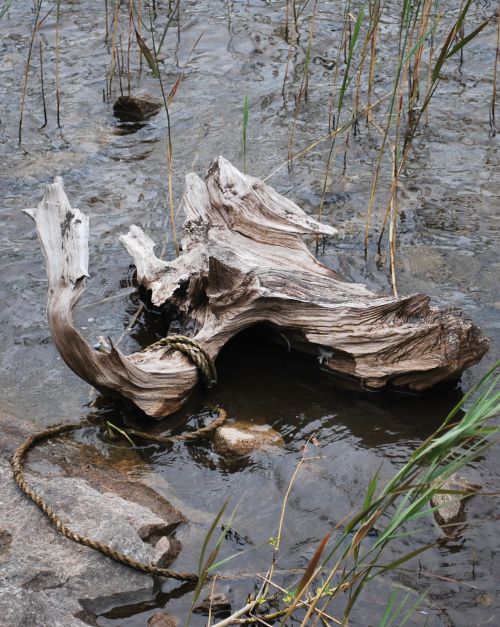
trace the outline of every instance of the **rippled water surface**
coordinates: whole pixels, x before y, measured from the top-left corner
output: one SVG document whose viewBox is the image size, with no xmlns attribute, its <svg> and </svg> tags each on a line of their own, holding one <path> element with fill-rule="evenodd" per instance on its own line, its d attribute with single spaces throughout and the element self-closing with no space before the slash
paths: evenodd
<svg viewBox="0 0 500 627">
<path fill-rule="evenodd" d="M 325 533 L 361 504 L 370 476 L 381 467 L 382 478 L 389 478 L 498 355 L 498 208 L 500 195 L 500 141 L 490 133 L 488 118 L 497 25 L 494 19 L 465 52 L 463 62 L 450 61 L 431 106 L 428 124 L 420 129 L 402 185 L 398 251 L 399 293 L 426 292 L 439 307 L 459 307 L 479 324 L 492 341 L 490 353 L 463 377 L 460 388 L 423 397 L 372 395 L 343 390 L 322 375 L 317 364 L 268 346 L 259 336 L 240 338 L 219 358 L 220 387 L 208 397 L 197 395 L 175 422 L 193 428 L 220 402 L 232 417 L 271 425 L 283 435 L 285 447 L 230 463 L 205 445 L 177 443 L 168 450 L 148 445 L 138 452 L 135 471 L 185 512 L 191 522 L 177 533 L 185 546 L 174 567 L 192 570 L 209 524 L 227 496 L 240 501 L 232 535 L 225 541 L 224 554 L 242 552 L 233 569 L 252 573 L 269 565 L 269 539 L 276 531 L 281 502 L 307 439 L 314 435 L 317 445 L 309 444 L 311 457 L 300 473 L 289 502 L 280 569 L 302 568 Z M 132 223 L 141 225 L 172 256 L 167 217 L 166 116 L 161 113 L 130 133 L 113 117 L 112 102 L 121 91 L 115 76 L 111 101 L 103 98 L 110 59 L 103 6 L 87 1 L 61 3 L 61 128 L 57 128 L 55 100 L 56 29 L 53 13 L 40 23 L 30 68 L 21 142 L 18 146 L 18 124 L 30 30 L 34 17 L 31 1 L 16 2 L 2 19 L 0 78 L 0 140 L 2 220 L 0 407 L 42 425 L 87 417 L 96 394 L 65 367 L 52 344 L 45 316 L 46 276 L 33 225 L 21 211 L 40 202 L 45 184 L 62 174 L 71 203 L 91 216 L 90 280 L 77 318 L 90 339 L 103 335 L 118 339 L 140 302 L 131 282 L 128 257 L 117 241 Z M 202 34 L 170 110 L 174 158 L 174 195 L 179 201 L 186 171 L 204 173 L 212 158 L 221 153 L 242 167 L 241 128 L 243 96 L 249 97 L 248 172 L 263 178 L 312 214 L 318 209 L 329 142 L 322 143 L 292 166 L 275 170 L 286 161 L 297 93 L 303 74 L 308 25 L 293 55 L 283 37 L 285 2 L 198 2 L 181 0 L 180 25 L 169 30 L 161 55 L 162 78 L 170 90 L 198 37 Z M 431 518 L 422 520 L 422 539 L 437 542 L 417 563 L 371 586 L 352 624 L 378 624 L 393 581 L 416 596 L 428 590 L 427 597 L 410 624 L 443 625 L 497 625 L 500 570 L 497 500 L 476 496 L 465 506 L 470 527 L 455 540 L 446 540 Z M 339 228 L 340 238 L 325 242 L 319 257 L 349 280 L 362 281 L 378 292 L 391 292 L 385 259 L 375 262 L 375 236 L 366 263 L 362 252 L 365 214 L 380 135 L 363 121 L 337 153 L 326 195 L 324 219 Z M 97 625 L 142 625 L 158 606 L 181 618 L 188 612 L 192 589 L 165 581 L 151 598 L 103 602 L 95 609 Z M 310 64 L 309 97 L 296 116 L 294 142 L 298 151 L 328 133 L 328 104 L 333 72 L 318 62 Z M 333 57 L 342 25 L 337 3 L 320 3 L 311 56 Z M 468 478 L 494 493 L 500 484 L 498 447 L 493 448 L 466 470 Z M 167 329 L 152 311 L 142 318 L 120 346 L 127 353 L 147 344 Z M 144 63 L 139 77 L 137 50 L 133 48 L 131 86 L 159 97 L 159 86 Z M 394 55 L 398 19 L 383 21 L 379 55 L 380 68 Z M 237 608 L 258 579 L 218 583 Z M 39 40 L 44 54 L 48 122 L 44 129 L 39 74 Z M 494 3 L 477 2 L 470 24 L 494 13 Z M 383 97 L 392 81 L 382 73 L 374 86 L 374 98 Z M 411 551 L 420 539 L 411 537 L 402 542 Z M 381 188 L 390 183 L 388 168 L 382 173 Z M 281 88 L 289 56 L 285 96 Z M 167 428 L 167 421 L 154 426 L 159 432 Z M 397 557 L 401 545 L 385 558 Z M 207 624 L 195 616 L 192 625 Z M 160 14 L 168 3 L 157 3 Z M 384 210 L 380 203 L 376 225 Z"/>
</svg>

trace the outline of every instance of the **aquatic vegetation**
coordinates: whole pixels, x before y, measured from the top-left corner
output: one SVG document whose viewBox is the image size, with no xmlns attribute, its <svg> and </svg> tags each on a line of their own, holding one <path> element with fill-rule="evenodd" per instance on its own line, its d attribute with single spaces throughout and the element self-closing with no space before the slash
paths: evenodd
<svg viewBox="0 0 500 627">
<path fill-rule="evenodd" d="M 464 48 L 477 37 L 490 21 L 490 16 L 465 35 L 464 25 L 472 7 L 472 0 L 465 2 L 456 15 L 451 8 L 433 0 L 425 0 L 415 3 L 405 0 L 401 8 L 397 57 L 381 65 L 376 62 L 377 49 L 376 45 L 381 23 L 391 17 L 392 6 L 378 1 L 356 3 L 349 1 L 345 3 L 344 24 L 338 49 L 344 51 L 344 65 L 342 75 L 335 73 L 330 104 L 330 128 L 339 127 L 342 116 L 351 116 L 351 122 L 345 130 L 344 171 L 350 132 L 356 134 L 359 125 L 358 116 L 362 94 L 366 94 L 366 123 L 380 133 L 381 139 L 377 152 L 371 190 L 366 209 L 365 242 L 365 255 L 367 255 L 375 202 L 380 195 L 386 198 L 386 207 L 378 239 L 379 254 L 384 233 L 389 224 L 388 236 L 391 281 L 393 292 L 397 296 L 396 257 L 397 226 L 399 217 L 398 193 L 400 180 L 404 174 L 412 144 L 423 115 L 427 111 L 447 62 L 463 52 Z M 389 104 L 380 121 L 375 119 L 372 103 L 373 84 L 378 80 L 379 71 L 392 78 L 392 88 L 388 93 Z M 328 188 L 338 133 L 332 136 L 324 174 L 322 193 L 317 218 L 322 219 L 326 192 Z M 392 181 L 388 191 L 380 188 L 381 172 L 389 152 Z M 370 60 L 368 73 L 364 67 L 369 54 Z M 426 73 L 423 61 L 424 55 L 428 57 Z M 434 57 L 436 48 L 440 50 L 435 62 Z M 436 43 L 439 36 L 442 44 Z"/>
<path fill-rule="evenodd" d="M 342 154 L 341 173 L 345 175 L 349 154 L 349 143 L 359 132 L 363 119 L 369 129 L 379 136 L 374 162 L 371 189 L 366 205 L 364 244 L 367 257 L 371 238 L 376 240 L 378 256 L 382 257 L 384 239 L 387 233 L 389 272 L 393 292 L 397 296 L 397 237 L 400 214 L 400 188 L 410 157 L 413 141 L 423 123 L 430 124 L 430 104 L 448 65 L 457 57 L 464 63 L 464 52 L 495 16 L 482 16 L 472 0 L 467 0 L 459 8 L 445 0 L 404 0 L 398 14 L 391 3 L 378 0 L 344 0 L 340 11 L 319 0 L 289 0 L 275 10 L 283 15 L 282 35 L 288 46 L 283 72 L 282 95 L 285 103 L 291 96 L 295 103 L 289 115 L 288 167 L 311 152 L 319 141 L 329 141 L 317 214 L 320 220 L 324 214 L 326 194 L 339 174 L 335 165 L 336 158 Z M 199 39 L 195 43 L 180 74 L 167 95 L 161 73 L 164 60 L 159 58 L 171 29 L 176 28 L 177 45 L 180 41 L 181 0 L 162 5 L 146 0 L 106 0 L 104 13 L 105 39 L 109 52 L 105 96 L 109 102 L 114 94 L 114 78 L 118 79 L 120 93 L 129 93 L 139 85 L 144 61 L 157 81 L 164 103 L 167 120 L 167 189 L 171 235 L 176 253 L 179 249 L 176 231 L 175 195 L 172 182 L 174 157 L 169 110 Z M 305 107 L 310 105 L 310 66 L 314 57 L 315 27 L 318 20 L 332 23 L 332 48 L 335 52 L 328 67 L 332 70 L 328 114 L 329 137 L 311 142 L 307 148 L 296 149 L 296 128 Z M 19 143 L 22 139 L 23 116 L 33 47 L 39 27 L 46 19 L 55 19 L 55 89 L 57 126 L 61 127 L 61 98 L 60 75 L 61 51 L 61 8 L 59 0 L 40 21 L 43 0 L 39 0 L 35 7 L 35 19 L 28 51 L 19 119 Z M 392 58 L 379 59 L 379 43 L 385 23 L 398 21 L 397 54 Z M 490 111 L 491 134 L 496 132 L 497 69 L 499 53 L 498 34 Z M 242 134 L 244 170 L 247 158 L 247 125 L 244 105 Z M 45 90 L 40 42 L 40 89 L 46 126 Z M 392 85 L 383 97 L 375 96 L 375 86 L 389 81 Z M 8 11 L 11 3 L 6 0 L 0 11 L 0 17 Z M 382 210 L 381 225 L 375 218 L 379 205 Z M 231 25 L 231 11 L 228 3 L 227 18 Z M 337 145 L 342 135 L 343 145 Z M 387 185 L 387 171 L 391 179 Z M 126 87 L 121 79 L 126 76 Z"/>
<path fill-rule="evenodd" d="M 321 624 L 347 624 L 361 594 L 370 582 L 387 573 L 394 572 L 433 546 L 436 542 L 421 541 L 418 547 L 402 554 L 387 563 L 383 556 L 387 547 L 410 535 L 419 538 L 419 521 L 429 516 L 438 508 L 430 504 L 433 496 L 442 493 L 444 482 L 456 472 L 479 457 L 497 438 L 500 428 L 493 420 L 500 415 L 499 362 L 452 410 L 438 429 L 412 453 L 409 459 L 382 488 L 378 473 L 369 480 L 364 501 L 356 515 L 347 514 L 335 528 L 328 531 L 316 549 L 304 572 L 295 585 L 286 589 L 282 588 L 275 573 L 288 503 L 295 483 L 300 480 L 300 471 L 305 461 L 312 459 L 306 446 L 291 478 L 283 500 L 276 536 L 270 539 L 272 549 L 271 564 L 267 574 L 261 577 L 265 584 L 242 614 L 252 616 L 244 624 L 279 619 L 282 626 L 293 615 L 302 627 L 311 627 Z M 426 594 L 405 594 L 396 606 L 399 591 L 395 588 L 391 591 L 379 625 L 405 624 L 417 607 L 425 601 Z M 280 592 L 282 608 L 271 611 L 258 609 L 267 604 L 271 588 Z M 456 489 L 454 496 L 459 500 L 468 494 Z M 335 606 L 336 619 L 331 616 L 330 604 Z M 221 621 L 215 627 L 233 623 Z M 219 523 L 221 511 L 214 522 Z M 299 608 L 302 614 L 294 614 Z"/>
</svg>

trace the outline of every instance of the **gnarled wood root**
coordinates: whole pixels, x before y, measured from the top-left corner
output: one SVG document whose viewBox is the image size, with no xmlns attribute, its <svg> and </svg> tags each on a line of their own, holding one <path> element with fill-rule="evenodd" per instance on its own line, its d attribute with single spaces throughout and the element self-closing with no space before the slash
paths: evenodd
<svg viewBox="0 0 500 627">
<path fill-rule="evenodd" d="M 345 282 L 315 259 L 300 236 L 307 234 L 335 235 L 336 230 L 309 217 L 298 207 L 259 180 L 241 173 L 221 156 L 212 163 L 205 181 L 189 173 L 182 205 L 186 218 L 181 256 L 169 263 L 155 257 L 153 241 L 136 225 L 120 239 L 137 266 L 137 281 L 150 292 L 153 305 L 169 304 L 178 311 L 184 329 L 215 359 L 224 345 L 239 332 L 258 323 L 266 323 L 279 330 L 293 349 L 318 357 L 324 369 L 356 380 L 369 389 L 398 388 L 421 392 L 445 380 L 458 379 L 464 369 L 478 361 L 488 349 L 488 341 L 477 326 L 456 314 L 430 307 L 430 299 L 422 294 L 399 298 L 375 295 L 362 285 Z M 54 341 L 68 367 L 107 396 L 127 398 L 151 417 L 162 417 L 180 408 L 199 379 L 195 366 L 183 355 L 164 348 L 126 356 L 113 346 L 108 354 L 94 351 L 73 326 L 73 310 L 83 291 L 88 269 L 88 218 L 77 209 L 72 209 L 64 192 L 61 179 L 57 178 L 48 188 L 41 205 L 27 212 L 35 220 L 46 261 L 49 287 L 48 318 Z"/>
</svg>

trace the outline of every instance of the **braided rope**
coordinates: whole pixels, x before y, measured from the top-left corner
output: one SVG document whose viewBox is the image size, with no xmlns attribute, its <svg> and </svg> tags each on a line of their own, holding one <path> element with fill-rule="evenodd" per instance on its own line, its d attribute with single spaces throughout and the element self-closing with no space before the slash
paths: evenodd
<svg viewBox="0 0 500 627">
<path fill-rule="evenodd" d="M 192 441 L 213 433 L 216 429 L 224 424 L 227 419 L 227 412 L 221 408 L 218 408 L 219 416 L 208 425 L 195 431 L 180 435 L 174 435 L 166 436 L 156 435 L 132 429 L 123 430 L 129 435 L 135 436 L 152 442 L 165 443 L 179 441 Z"/>
<path fill-rule="evenodd" d="M 193 339 L 182 335 L 171 335 L 165 337 L 143 349 L 143 352 L 149 352 L 158 348 L 165 346 L 183 353 L 189 357 L 203 375 L 206 384 L 208 388 L 212 387 L 217 381 L 217 374 L 214 362 L 206 350 L 202 347 L 200 343 Z"/>
<path fill-rule="evenodd" d="M 11 461 L 14 478 L 21 491 L 29 497 L 44 513 L 61 534 L 72 541 L 98 551 L 116 561 L 143 572 L 182 581 L 198 582 L 198 574 L 173 570 L 159 567 L 154 564 L 142 563 L 111 547 L 74 531 L 65 524 L 51 506 L 46 503 L 44 499 L 33 490 L 25 478 L 23 466 L 29 451 L 39 443 L 52 437 L 83 428 L 89 425 L 78 423 L 69 424 L 50 427 L 26 439 L 15 451 Z M 219 417 L 205 427 L 181 436 L 157 436 L 133 430 L 126 431 L 147 440 L 158 442 L 166 442 L 182 440 L 193 440 L 207 435 L 223 424 L 227 418 L 227 413 L 219 407 Z"/>
</svg>

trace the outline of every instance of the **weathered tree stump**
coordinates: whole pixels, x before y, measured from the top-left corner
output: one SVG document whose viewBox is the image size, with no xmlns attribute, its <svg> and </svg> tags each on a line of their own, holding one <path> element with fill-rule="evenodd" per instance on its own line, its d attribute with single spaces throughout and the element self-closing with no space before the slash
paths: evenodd
<svg viewBox="0 0 500 627">
<path fill-rule="evenodd" d="M 178 312 L 184 333 L 196 339 L 214 360 L 231 337 L 259 322 L 274 327 L 293 349 L 318 357 L 325 369 L 357 381 L 371 390 L 387 388 L 421 391 L 447 380 L 458 379 L 465 368 L 477 362 L 488 349 L 488 341 L 479 328 L 456 313 L 430 307 L 430 298 L 421 294 L 398 298 L 376 295 L 360 284 L 347 283 L 315 259 L 302 239 L 303 234 L 335 235 L 336 230 L 311 218 L 296 205 L 259 180 L 241 173 L 221 156 L 210 165 L 205 182 L 194 173 L 188 174 L 182 205 L 186 218 L 181 256 L 168 263 L 155 257 L 153 241 L 136 225 L 120 239 L 136 263 L 138 283 L 149 291 L 151 302 L 158 307 L 167 304 Z M 108 354 L 93 350 L 73 325 L 73 310 L 84 289 L 88 268 L 88 218 L 78 210 L 71 208 L 59 178 L 49 187 L 41 204 L 28 212 L 35 221 L 46 261 L 49 289 L 47 310 L 52 337 L 65 362 L 77 374 L 107 396 L 127 398 L 151 417 L 162 417 L 180 408 L 199 380 L 197 369 L 186 356 L 165 347 L 126 356 L 113 346 Z"/>
</svg>

